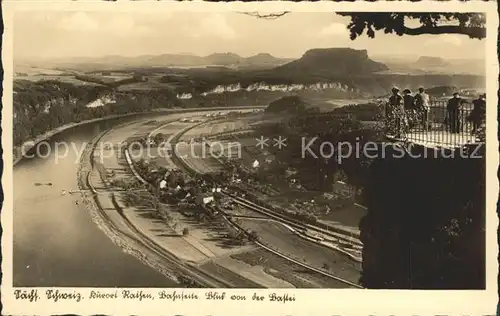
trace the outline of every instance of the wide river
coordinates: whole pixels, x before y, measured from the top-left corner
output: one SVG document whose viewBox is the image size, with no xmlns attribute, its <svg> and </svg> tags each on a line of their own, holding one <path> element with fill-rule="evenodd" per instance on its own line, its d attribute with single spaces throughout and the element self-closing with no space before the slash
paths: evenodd
<svg viewBox="0 0 500 316">
<path fill-rule="evenodd" d="M 81 198 L 80 194 L 62 195 L 62 190 L 78 190 L 77 173 L 79 154 L 77 150 L 72 150 L 56 162 L 53 149 L 50 154 L 47 158 L 24 159 L 14 169 L 14 221 L 13 276 L 14 286 L 101 287 L 173 287 L 174 283 L 155 270 L 146 265 L 131 255 L 124 252 L 103 233 L 92 220 L 82 202 L 77 204 Z M 115 124 L 124 122 L 133 118 L 124 118 L 111 121 L 90 124 L 77 127 L 58 134 L 51 139 L 51 143 L 66 141 L 79 150 L 96 135 Z M 37 183 L 52 183 L 52 185 L 34 185 Z"/>
</svg>

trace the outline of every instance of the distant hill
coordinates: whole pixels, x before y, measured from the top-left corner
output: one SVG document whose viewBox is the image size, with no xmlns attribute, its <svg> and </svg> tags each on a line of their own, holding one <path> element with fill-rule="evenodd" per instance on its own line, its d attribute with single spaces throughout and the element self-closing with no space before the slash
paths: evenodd
<svg viewBox="0 0 500 316">
<path fill-rule="evenodd" d="M 414 66 L 419 67 L 417 68 L 423 67 L 421 68 L 438 67 L 445 67 L 450 65 L 449 63 L 442 58 L 440 57 L 422 56 L 415 62 Z"/>
<path fill-rule="evenodd" d="M 229 52 L 227 53 L 215 53 L 210 55 L 203 58 L 202 58 L 205 62 L 205 64 L 214 65 L 222 65 L 226 66 L 235 65 L 239 64 L 244 58 L 234 53 Z"/>
<path fill-rule="evenodd" d="M 21 61 L 21 63 L 26 63 L 35 66 L 72 69 L 84 71 L 99 71 L 111 69 L 136 68 L 145 67 L 194 67 L 221 66 L 236 68 L 242 67 L 247 68 L 272 68 L 283 64 L 290 61 L 289 59 L 278 58 L 266 53 L 262 53 L 248 57 L 243 57 L 231 52 L 225 53 L 216 53 L 206 56 L 199 56 L 191 54 L 174 54 L 146 55 L 130 57 L 114 55 L 95 58 L 82 58 L 60 59 L 37 61 L 33 62 Z"/>
<path fill-rule="evenodd" d="M 454 74 L 464 74 L 485 76 L 485 65 L 484 60 L 478 59 L 444 59 L 440 57 L 426 56 L 400 56 L 380 55 L 372 57 L 377 61 L 379 61 L 387 65 L 390 73 L 406 73 L 414 75 L 421 74 L 445 74 L 449 75 Z"/>
<path fill-rule="evenodd" d="M 271 68 L 285 64 L 294 60 L 294 59 L 277 58 L 268 53 L 260 53 L 243 59 L 242 59 L 239 64 L 240 67 L 251 68 Z"/>
<path fill-rule="evenodd" d="M 161 54 L 163 55 L 149 56 L 143 58 L 142 56 L 123 60 L 127 65 L 127 62 L 131 62 L 136 65 L 140 65 L 143 64 L 149 66 L 168 66 L 172 65 L 181 66 L 206 65 L 206 61 L 203 57 L 187 54 Z"/>
<path fill-rule="evenodd" d="M 286 96 L 281 98 L 270 103 L 268 107 L 266 108 L 266 112 L 275 114 L 280 113 L 294 114 L 303 113 L 309 106 L 309 104 L 297 96 Z"/>
<path fill-rule="evenodd" d="M 276 63 L 276 57 L 275 57 L 268 53 L 260 53 L 253 56 L 249 57 L 245 59 L 245 62 L 249 63 L 264 64 L 269 64 Z"/>
<path fill-rule="evenodd" d="M 370 59 L 366 50 L 357 50 L 349 48 L 328 48 L 326 49 L 315 49 L 309 50 L 299 59 L 275 68 L 275 71 L 280 74 L 292 76 L 303 75 L 316 75 L 329 77 L 332 76 L 358 76 L 369 75 L 373 73 L 388 70 L 390 69 L 382 63 L 376 62 Z"/>
<path fill-rule="evenodd" d="M 449 96 L 456 92 L 460 90 L 457 86 L 435 86 L 437 87 L 432 87 L 427 89 L 426 91 L 429 95 L 434 96 L 442 96 L 444 95 Z"/>
</svg>

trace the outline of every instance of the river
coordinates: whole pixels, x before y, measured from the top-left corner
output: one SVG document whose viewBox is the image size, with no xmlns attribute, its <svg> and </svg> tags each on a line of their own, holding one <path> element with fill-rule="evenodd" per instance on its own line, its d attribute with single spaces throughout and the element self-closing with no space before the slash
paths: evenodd
<svg viewBox="0 0 500 316">
<path fill-rule="evenodd" d="M 47 158 L 23 159 L 14 169 L 14 212 L 13 285 L 27 287 L 38 286 L 53 287 L 174 287 L 175 283 L 129 254 L 125 253 L 102 232 L 93 221 L 82 203 L 76 204 L 81 198 L 80 194 L 62 195 L 62 190 L 77 190 L 77 172 L 79 153 L 73 149 L 56 163 L 54 152 L 54 143 L 63 141 L 74 144 L 74 148 L 80 149 L 96 135 L 115 124 L 133 120 L 133 118 L 123 118 L 110 121 L 87 124 L 63 132 L 51 138 L 52 149 Z M 52 185 L 35 185 L 35 183 L 52 183 Z"/>
</svg>

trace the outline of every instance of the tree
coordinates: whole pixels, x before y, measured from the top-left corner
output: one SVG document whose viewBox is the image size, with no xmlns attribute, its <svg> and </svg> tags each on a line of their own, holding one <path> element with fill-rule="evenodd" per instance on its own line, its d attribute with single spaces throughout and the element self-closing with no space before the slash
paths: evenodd
<svg viewBox="0 0 500 316">
<path fill-rule="evenodd" d="M 258 241 L 259 237 L 257 233 L 254 231 L 250 231 L 248 234 L 248 240 L 252 242 L 257 241 Z"/>
<path fill-rule="evenodd" d="M 371 38 L 375 38 L 375 31 L 383 30 L 385 34 L 390 34 L 394 33 L 400 36 L 405 35 L 440 34 L 461 34 L 469 36 L 471 38 L 482 39 L 486 37 L 486 16 L 482 13 L 461 13 L 439 12 L 426 13 L 394 12 L 389 13 L 383 12 L 378 13 L 372 12 L 342 12 L 338 15 L 350 17 L 351 21 L 347 27 L 350 31 L 350 37 L 353 41 L 366 30 L 366 34 Z M 241 13 L 263 19 L 277 19 L 291 12 L 288 11 L 277 13 L 263 14 L 256 12 L 241 12 Z M 409 20 L 419 23 L 418 27 L 409 26 Z M 465 2 L 468 0 L 460 0 Z"/>
<path fill-rule="evenodd" d="M 282 12 L 272 13 L 268 13 L 264 14 L 257 12 L 240 12 L 243 14 L 259 18 L 264 19 L 273 20 L 281 17 L 289 13 L 289 11 L 284 11 Z"/>
<path fill-rule="evenodd" d="M 351 21 L 347 26 L 350 31 L 350 38 L 353 40 L 362 35 L 366 31 L 367 36 L 374 39 L 376 31 L 382 31 L 387 34 L 408 35 L 437 34 L 461 34 L 469 36 L 471 38 L 482 39 L 486 37 L 486 16 L 482 13 L 445 13 L 441 12 L 431 13 L 391 13 L 358 12 L 354 13 L 338 13 L 339 15 L 351 17 Z M 409 26 L 409 21 L 417 22 L 418 26 L 414 27 Z"/>
<path fill-rule="evenodd" d="M 182 233 L 183 236 L 185 236 L 189 235 L 189 230 L 186 226 L 186 228 L 183 228 Z"/>
<path fill-rule="evenodd" d="M 164 134 L 160 133 L 159 133 L 154 136 L 154 142 L 158 145 L 162 144 L 164 142 L 165 138 Z"/>
<path fill-rule="evenodd" d="M 171 172 L 169 175 L 167 180 L 168 182 L 169 187 L 173 188 L 177 186 L 178 182 L 178 178 L 176 173 L 175 172 Z"/>
</svg>

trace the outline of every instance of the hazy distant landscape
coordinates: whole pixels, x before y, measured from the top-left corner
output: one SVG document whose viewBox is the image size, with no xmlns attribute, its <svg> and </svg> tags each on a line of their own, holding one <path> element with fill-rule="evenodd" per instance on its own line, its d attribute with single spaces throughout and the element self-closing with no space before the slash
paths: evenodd
<svg viewBox="0 0 500 316">
<path fill-rule="evenodd" d="M 109 56 L 98 58 L 76 58 L 45 60 L 34 62 L 19 61 L 15 63 L 14 92 L 15 138 L 16 143 L 68 121 L 70 117 L 78 117 L 77 121 L 106 114 L 115 114 L 159 108 L 178 107 L 182 108 L 220 106 L 265 105 L 284 96 L 297 95 L 318 107 L 327 110 L 345 104 L 358 103 L 362 100 L 368 101 L 386 95 L 393 85 L 414 90 L 421 86 L 431 87 L 451 87 L 447 90 L 459 89 L 480 90 L 484 88 L 484 69 L 479 68 L 480 62 L 460 63 L 435 57 L 418 57 L 412 62 L 395 59 L 386 63 L 370 59 L 368 51 L 345 48 L 312 49 L 305 52 L 301 58 L 294 60 L 280 58 L 264 53 L 245 58 L 233 53 L 217 53 L 206 56 L 166 54 L 162 55 L 133 57 Z M 466 72 L 468 67 L 475 71 Z"/>
</svg>

